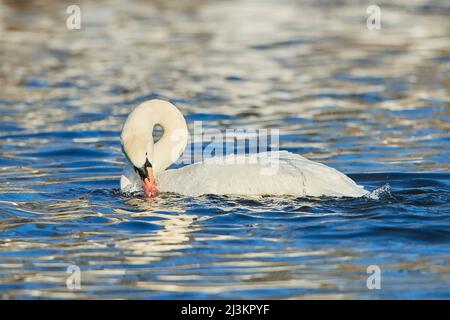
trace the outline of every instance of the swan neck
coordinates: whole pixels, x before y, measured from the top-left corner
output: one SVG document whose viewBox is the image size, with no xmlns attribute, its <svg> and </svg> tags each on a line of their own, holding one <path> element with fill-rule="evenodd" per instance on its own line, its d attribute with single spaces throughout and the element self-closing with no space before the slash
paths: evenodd
<svg viewBox="0 0 450 320">
<path fill-rule="evenodd" d="M 151 100 L 143 103 L 138 106 L 131 112 L 126 121 L 122 130 L 121 139 L 123 150 L 129 161 L 136 167 L 142 167 L 148 159 L 152 165 L 153 171 L 155 175 L 163 171 L 178 159 L 183 152 L 187 144 L 188 136 L 187 124 L 181 112 L 171 103 L 161 100 Z M 153 130 L 156 125 L 160 126 L 164 129 L 163 136 L 154 144 L 153 135 Z"/>
<path fill-rule="evenodd" d="M 154 126 L 158 125 L 162 127 L 163 131 L 162 137 L 154 144 L 153 153 L 153 170 L 155 175 L 162 172 L 175 162 L 176 162 L 183 152 L 187 144 L 188 138 L 188 134 L 187 125 L 183 115 L 174 105 L 167 103 L 157 110 L 153 110 L 157 116 L 155 118 L 151 129 L 153 133 Z"/>
</svg>

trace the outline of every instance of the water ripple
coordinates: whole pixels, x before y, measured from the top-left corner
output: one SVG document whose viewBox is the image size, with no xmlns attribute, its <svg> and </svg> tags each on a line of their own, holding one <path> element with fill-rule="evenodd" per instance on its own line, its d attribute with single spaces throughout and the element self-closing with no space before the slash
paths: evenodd
<svg viewBox="0 0 450 320">
<path fill-rule="evenodd" d="M 0 298 L 175 298 L 186 299 L 289 298 L 449 298 L 450 244 L 449 77 L 449 6 L 441 1 L 414 3 L 398 0 L 383 5 L 383 29 L 373 33 L 365 27 L 365 11 L 352 2 L 264 1 L 255 6 L 252 1 L 185 2 L 132 2 L 124 13 L 116 0 L 108 0 L 108 14 L 104 15 L 104 6 L 89 5 L 83 13 L 84 26 L 81 34 L 62 30 L 60 12 L 65 12 L 65 4 L 53 1 L 36 9 L 33 3 L 0 2 L 2 59 L 0 69 L 2 88 L 0 99 Z M 166 193 L 149 202 L 139 194 L 125 195 L 118 190 L 119 176 L 126 161 L 120 151 L 120 127 L 133 106 L 152 98 L 167 99 L 180 106 L 191 125 L 196 120 L 213 129 L 280 128 L 280 149 L 296 152 L 339 169 L 372 192 L 370 196 L 356 199 L 319 197 L 246 197 L 207 195 L 196 198 Z M 383 290 L 366 290 L 368 265 L 380 265 Z M 71 290 L 66 287 L 68 265 L 79 265 L 82 275 L 82 290 Z"/>
</svg>

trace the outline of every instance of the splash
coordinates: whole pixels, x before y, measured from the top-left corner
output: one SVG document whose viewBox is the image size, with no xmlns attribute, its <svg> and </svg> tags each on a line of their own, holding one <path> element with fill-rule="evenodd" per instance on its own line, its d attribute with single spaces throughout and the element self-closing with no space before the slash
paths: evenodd
<svg viewBox="0 0 450 320">
<path fill-rule="evenodd" d="M 370 199 L 377 200 L 379 200 L 385 198 L 390 198 L 392 197 L 390 184 L 388 183 L 374 190 L 366 195 L 364 196 Z"/>
</svg>

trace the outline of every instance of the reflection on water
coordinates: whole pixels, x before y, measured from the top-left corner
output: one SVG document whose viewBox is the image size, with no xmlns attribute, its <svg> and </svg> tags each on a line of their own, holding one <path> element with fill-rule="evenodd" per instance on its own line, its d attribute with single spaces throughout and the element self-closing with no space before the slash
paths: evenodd
<svg viewBox="0 0 450 320">
<path fill-rule="evenodd" d="M 137 1 L 132 4 L 111 0 L 104 5 L 81 0 L 82 30 L 70 31 L 65 28 L 65 4 L 58 2 L 0 1 L 0 298 L 9 298 L 329 298 L 449 298 L 450 186 L 449 161 L 450 7 L 442 2 L 400 1 L 382 3 L 382 30 L 369 32 L 366 27 L 366 7 L 371 3 L 340 1 L 338 5 L 312 1 Z M 158 97 L 171 100 L 181 108 L 191 123 L 200 120 L 210 128 L 280 128 L 280 147 L 328 164 L 348 174 L 370 191 L 389 183 L 378 199 L 250 198 L 207 196 L 191 198 L 167 194 L 152 202 L 118 193 L 118 179 L 125 161 L 120 149 L 119 136 L 122 123 L 132 107 L 142 101 Z M 375 264 L 382 268 L 382 290 L 366 290 L 366 267 Z M 80 266 L 82 274 L 81 291 L 66 289 L 67 268 L 71 263 Z"/>
</svg>

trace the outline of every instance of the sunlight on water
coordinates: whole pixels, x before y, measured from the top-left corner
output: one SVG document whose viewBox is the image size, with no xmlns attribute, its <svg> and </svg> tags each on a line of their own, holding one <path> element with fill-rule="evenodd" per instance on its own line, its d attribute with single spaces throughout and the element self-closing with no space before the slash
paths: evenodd
<svg viewBox="0 0 450 320">
<path fill-rule="evenodd" d="M 382 30 L 366 29 L 366 2 L 265 1 L 138 1 L 131 3 L 109 0 L 107 6 L 81 0 L 83 18 L 81 30 L 66 30 L 65 3 L 55 2 L 0 1 L 0 298 L 432 298 L 449 298 L 450 244 L 450 124 L 450 6 L 441 1 L 393 1 L 377 3 L 382 9 Z M 201 120 L 208 128 L 280 128 L 280 147 L 337 168 L 371 191 L 371 196 L 355 199 L 276 197 L 239 197 L 206 195 L 194 198 L 165 194 L 153 201 L 119 193 L 119 176 L 126 161 L 121 152 L 119 137 L 124 119 L 135 105 L 152 98 L 168 99 L 181 108 L 190 124 Z M 379 265 L 382 271 L 382 290 L 367 290 L 368 265 Z M 81 290 L 71 290 L 66 287 L 68 265 L 77 265 L 81 271 Z"/>
</svg>

